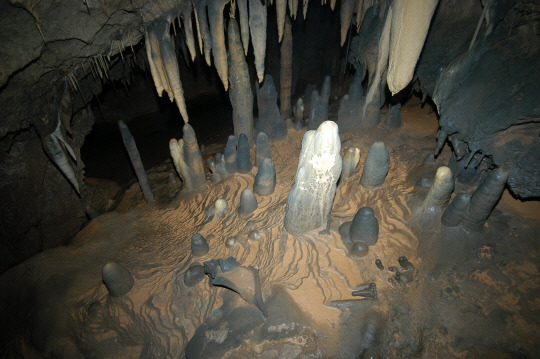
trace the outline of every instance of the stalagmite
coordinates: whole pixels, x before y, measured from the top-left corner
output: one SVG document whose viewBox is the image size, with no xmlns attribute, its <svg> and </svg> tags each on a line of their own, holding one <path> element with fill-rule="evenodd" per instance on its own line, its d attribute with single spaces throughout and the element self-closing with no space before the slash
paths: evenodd
<svg viewBox="0 0 540 359">
<path fill-rule="evenodd" d="M 191 240 L 191 245 L 192 255 L 195 256 L 201 256 L 207 254 L 209 250 L 209 246 L 207 242 L 206 238 L 199 233 L 196 233 L 192 235 Z"/>
<path fill-rule="evenodd" d="M 265 158 L 259 168 L 255 178 L 253 187 L 255 193 L 262 196 L 266 196 L 271 194 L 274 192 L 276 181 L 276 175 L 275 168 L 273 162 L 270 158 Z"/>
<path fill-rule="evenodd" d="M 357 166 L 359 162 L 360 156 L 360 149 L 352 147 L 345 151 L 343 158 L 342 171 L 341 176 L 341 180 L 345 180 L 354 175 Z"/>
<path fill-rule="evenodd" d="M 349 29 L 351 23 L 356 0 L 342 0 L 341 3 L 340 13 L 341 29 L 341 46 L 343 46 L 346 40 Z"/>
<path fill-rule="evenodd" d="M 488 174 L 484 181 L 480 184 L 472 195 L 466 212 L 462 217 L 462 224 L 464 228 L 475 233 L 481 231 L 486 221 L 501 197 L 507 181 L 508 173 L 499 168 L 498 168 L 488 173 Z"/>
<path fill-rule="evenodd" d="M 130 271 L 120 264 L 113 262 L 109 262 L 103 266 L 102 271 L 102 279 L 110 295 L 114 297 L 118 297 L 122 296 L 126 294 L 132 289 L 134 285 L 134 281 Z"/>
<path fill-rule="evenodd" d="M 205 267 L 198 263 L 192 263 L 184 275 L 184 284 L 189 287 L 193 287 L 202 281 L 205 277 L 204 268 Z"/>
<path fill-rule="evenodd" d="M 256 122 L 255 128 L 257 132 L 263 132 L 267 134 L 268 138 L 272 141 L 279 141 L 285 139 L 287 135 L 287 130 L 285 122 L 281 118 L 277 104 L 277 92 L 271 75 L 266 75 L 264 83 L 262 87 L 257 89 L 257 101 L 259 116 Z"/>
<path fill-rule="evenodd" d="M 244 50 L 244 54 L 246 57 L 248 52 L 249 46 L 249 35 L 250 31 L 249 26 L 249 20 L 247 0 L 236 0 L 238 5 L 240 21 L 241 37 Z"/>
<path fill-rule="evenodd" d="M 388 86 L 392 94 L 396 94 L 408 85 L 412 79 L 415 67 L 426 38 L 433 14 L 439 1 L 437 0 L 394 0 L 391 6 L 393 13 L 392 19 L 390 51 L 387 78 Z"/>
<path fill-rule="evenodd" d="M 462 220 L 462 217 L 466 212 L 468 206 L 470 202 L 470 196 L 466 192 L 462 192 L 457 194 L 452 201 L 448 206 L 444 212 L 441 218 L 441 222 L 444 226 L 449 227 L 454 227 L 459 226 Z"/>
<path fill-rule="evenodd" d="M 177 171 L 184 181 L 184 185 L 187 191 L 192 191 L 201 188 L 206 183 L 206 179 L 203 166 L 202 157 L 193 128 L 189 124 L 185 124 L 183 128 L 183 139 L 177 141 L 174 139 L 170 139 L 170 152 Z"/>
<path fill-rule="evenodd" d="M 265 132 L 260 132 L 257 137 L 256 144 L 255 167 L 259 167 L 265 158 L 271 158 L 269 143 L 268 137 Z"/>
<path fill-rule="evenodd" d="M 303 118 L 304 114 L 304 105 L 303 98 L 299 97 L 293 109 L 293 112 L 295 120 L 295 128 L 297 128 L 300 124 L 300 128 L 302 127 L 304 122 Z"/>
<path fill-rule="evenodd" d="M 327 75 L 324 80 L 320 96 L 318 91 L 314 91 L 311 95 L 310 112 L 308 127 L 310 130 L 314 130 L 318 128 L 322 123 L 328 120 L 329 112 L 329 100 L 331 92 L 331 79 L 329 75 Z"/>
<path fill-rule="evenodd" d="M 186 1 L 181 4 L 180 13 L 183 20 L 183 26 L 185 33 L 186 43 L 189 50 L 191 56 L 191 60 L 194 61 L 196 56 L 196 52 L 194 36 L 193 32 L 192 19 L 192 6 L 191 2 Z"/>
<path fill-rule="evenodd" d="M 352 221 L 350 229 L 350 234 L 352 242 L 361 242 L 368 245 L 373 245 L 378 241 L 379 227 L 378 222 L 376 217 L 375 217 L 373 209 L 369 207 L 363 207 L 358 210 Z"/>
<path fill-rule="evenodd" d="M 363 67 L 359 65 L 350 84 L 348 95 L 345 95 L 340 102 L 338 113 L 338 119 L 337 123 L 342 131 L 353 131 L 358 128 L 361 121 L 362 110 L 364 101 L 362 84 L 363 76 Z"/>
<path fill-rule="evenodd" d="M 224 30 L 224 17 L 223 13 L 225 5 L 229 3 L 230 0 L 213 0 L 207 3 L 208 11 L 208 17 L 210 26 L 212 43 L 214 62 L 216 69 L 225 89 L 228 90 L 228 74 L 227 55 Z"/>
<path fill-rule="evenodd" d="M 317 131 L 308 131 L 304 136 L 294 185 L 287 199 L 285 219 L 285 229 L 292 234 L 301 234 L 327 225 L 335 194 L 337 181 L 341 172 L 342 162 L 340 154 L 341 142 L 339 136 L 337 124 L 331 121 L 326 121 L 320 125 Z"/>
<path fill-rule="evenodd" d="M 197 21 L 198 31 L 200 34 L 199 41 L 199 45 L 202 41 L 203 45 L 204 46 L 200 48 L 201 52 L 204 52 L 206 62 L 210 67 L 211 63 L 211 58 L 212 42 L 208 23 L 207 10 L 206 12 L 207 4 L 207 0 L 198 0 L 194 1 L 195 5 L 195 12 Z"/>
<path fill-rule="evenodd" d="M 241 215 L 248 215 L 252 213 L 257 209 L 258 205 L 256 198 L 254 194 L 251 190 L 247 188 L 243 190 L 241 194 L 240 205 L 238 209 L 238 213 Z"/>
<path fill-rule="evenodd" d="M 249 23 L 253 48 L 254 48 L 255 61 L 255 65 L 259 83 L 263 82 L 264 76 L 265 59 L 266 47 L 266 41 L 267 33 L 266 35 L 267 21 L 267 9 L 265 3 L 258 0 L 249 0 Z"/>
<path fill-rule="evenodd" d="M 287 6 L 287 0 L 276 0 L 277 23 L 278 29 L 278 41 L 280 42 L 282 41 L 285 23 L 286 12 Z"/>
<path fill-rule="evenodd" d="M 398 128 L 402 126 L 401 115 L 400 111 L 401 107 L 401 103 L 394 104 L 396 105 L 389 104 L 389 108 L 387 114 L 385 118 L 384 124 L 386 128 Z"/>
<path fill-rule="evenodd" d="M 233 111 L 233 119 L 235 135 L 238 139 L 241 133 L 246 135 L 250 146 L 254 141 L 253 108 L 253 97 L 248 67 L 246 62 L 241 43 L 239 29 L 235 19 L 231 17 L 228 26 L 229 62 L 229 78 L 230 86 L 229 95 Z"/>
<path fill-rule="evenodd" d="M 134 139 L 125 123 L 122 121 L 118 121 L 119 128 L 123 139 L 124 144 L 129 156 L 137 177 L 140 186 L 145 199 L 149 203 L 154 201 L 154 197 L 141 159 Z"/>
<path fill-rule="evenodd" d="M 280 84 L 280 105 L 281 115 L 284 120 L 291 118 L 292 114 L 291 107 L 292 74 L 293 45 L 292 40 L 291 23 L 288 17 L 285 21 L 284 30 L 284 35 L 281 47 L 281 61 Z"/>
<path fill-rule="evenodd" d="M 424 213 L 427 212 L 433 212 L 437 208 L 443 207 L 447 205 L 454 188 L 454 180 L 452 172 L 447 166 L 442 166 L 437 169 L 434 181 L 420 208 L 420 212 Z"/>
<path fill-rule="evenodd" d="M 360 183 L 364 188 L 373 189 L 383 184 L 389 169 L 389 154 L 387 148 L 383 142 L 378 141 L 373 143 L 369 149 L 366 161 L 360 181 Z"/>
<path fill-rule="evenodd" d="M 242 174 L 245 174 L 250 172 L 252 168 L 252 163 L 250 157 L 250 147 L 247 138 L 245 134 L 240 134 L 238 141 L 237 149 L 236 160 L 237 171 Z"/>
<path fill-rule="evenodd" d="M 236 159 L 237 153 L 236 149 L 237 145 L 237 138 L 233 135 L 229 135 L 224 154 L 225 169 L 227 173 L 232 174 L 237 172 L 237 164 Z"/>
</svg>

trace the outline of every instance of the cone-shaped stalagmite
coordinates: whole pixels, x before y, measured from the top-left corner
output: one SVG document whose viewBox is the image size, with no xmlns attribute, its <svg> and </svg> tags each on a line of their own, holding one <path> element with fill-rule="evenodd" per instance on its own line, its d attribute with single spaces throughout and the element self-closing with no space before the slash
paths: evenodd
<svg viewBox="0 0 540 359">
<path fill-rule="evenodd" d="M 207 1 L 208 13 L 208 18 L 210 26 L 214 63 L 219 76 L 226 90 L 228 90 L 228 74 L 227 55 L 224 30 L 224 17 L 223 13 L 225 5 L 229 3 L 230 0 L 213 0 L 208 2 Z"/>
<path fill-rule="evenodd" d="M 228 139 L 225 150 L 224 155 L 225 170 L 230 174 L 237 173 L 237 162 L 236 164 L 237 149 L 236 151 L 237 143 L 236 136 L 232 135 L 228 137 Z"/>
<path fill-rule="evenodd" d="M 255 65 L 259 83 L 263 81 L 264 77 L 265 58 L 266 46 L 266 41 L 267 33 L 266 35 L 267 21 L 267 10 L 265 2 L 261 2 L 260 0 L 249 0 L 249 23 L 253 48 L 255 57 Z"/>
<path fill-rule="evenodd" d="M 255 166 L 258 167 L 261 165 L 262 161 L 266 158 L 271 158 L 269 143 L 268 137 L 267 136 L 264 132 L 260 132 L 257 137 L 256 144 L 256 151 Z"/>
<path fill-rule="evenodd" d="M 201 256 L 207 254 L 209 250 L 209 246 L 206 239 L 200 233 L 196 233 L 192 236 L 191 241 L 191 246 L 192 254 L 195 256 Z"/>
<path fill-rule="evenodd" d="M 319 95 L 318 91 L 314 91 L 311 95 L 310 112 L 308 127 L 310 130 L 314 130 L 318 128 L 322 123 L 328 120 L 329 112 L 329 100 L 331 92 L 331 79 L 329 75 L 327 75 L 324 80 L 320 95 Z"/>
<path fill-rule="evenodd" d="M 292 42 L 291 25 L 288 16 L 285 21 L 284 30 L 284 35 L 281 47 L 281 61 L 280 84 L 280 107 L 282 119 L 286 119 L 291 118 L 292 114 L 291 105 L 292 73 L 293 46 Z"/>
<path fill-rule="evenodd" d="M 209 67 L 211 64 L 211 57 L 212 41 L 209 28 L 206 7 L 207 9 L 207 0 L 198 0 L 194 2 L 195 4 L 195 11 L 198 29 L 199 35 L 199 45 L 202 41 L 203 46 L 199 49 L 204 53 L 206 61 Z"/>
<path fill-rule="evenodd" d="M 241 215 L 246 215 L 250 214 L 257 209 L 258 204 L 255 196 L 253 192 L 249 189 L 244 189 L 242 192 L 240 201 L 240 205 L 238 209 L 238 213 Z"/>
<path fill-rule="evenodd" d="M 240 20 L 241 36 L 245 56 L 247 56 L 248 51 L 249 47 L 249 36 L 250 31 L 249 26 L 249 20 L 247 0 L 237 0 L 238 7 L 239 11 Z"/>
<path fill-rule="evenodd" d="M 441 218 L 441 222 L 444 226 L 449 227 L 455 227 L 460 225 L 463 216 L 466 212 L 468 206 L 470 202 L 470 197 L 465 191 L 456 195 L 452 201 L 446 209 Z"/>
<path fill-rule="evenodd" d="M 247 138 L 245 134 L 240 134 L 238 141 L 237 149 L 236 158 L 237 171 L 243 174 L 248 173 L 252 170 L 252 165 L 250 157 L 250 147 Z"/>
<path fill-rule="evenodd" d="M 192 263 L 184 275 L 184 284 L 189 287 L 192 287 L 196 285 L 202 281 L 205 277 L 204 268 L 200 263 Z"/>
<path fill-rule="evenodd" d="M 505 187 L 508 176 L 508 173 L 499 168 L 490 172 L 484 180 L 477 188 L 471 197 L 469 205 L 466 212 L 462 218 L 462 224 L 465 229 L 475 232 L 482 230 L 484 224 L 499 200 Z"/>
<path fill-rule="evenodd" d="M 109 292 L 110 295 L 114 297 L 119 297 L 124 295 L 128 293 L 132 288 L 134 284 L 133 278 L 129 270 L 120 264 L 113 262 L 109 262 L 103 266 L 102 271 L 102 279 Z"/>
<path fill-rule="evenodd" d="M 345 180 L 354 175 L 357 166 L 360 158 L 360 149 L 352 147 L 345 151 L 343 158 L 342 172 L 341 176 L 341 180 Z"/>
<path fill-rule="evenodd" d="M 438 3 L 438 0 L 394 0 L 391 5 L 393 12 L 391 30 L 391 40 L 387 79 L 388 86 L 392 94 L 395 94 L 403 89 L 411 81 L 416 64 L 426 38 L 433 14 Z"/>
<path fill-rule="evenodd" d="M 421 209 L 422 212 L 431 212 L 436 209 L 447 205 L 454 188 L 454 180 L 452 172 L 449 167 L 444 166 L 440 166 L 437 170 L 433 184 L 432 184 L 428 193 L 422 204 Z"/>
<path fill-rule="evenodd" d="M 362 80 L 363 82 L 363 68 L 360 64 L 356 70 L 353 78 L 350 84 L 349 93 L 342 98 L 338 112 L 338 119 L 337 123 L 342 131 L 352 131 L 358 128 L 361 121 L 361 114 L 364 100 L 363 95 Z"/>
<path fill-rule="evenodd" d="M 248 68 L 243 51 L 238 26 L 234 18 L 230 18 L 228 28 L 229 58 L 229 80 L 230 84 L 229 95 L 233 110 L 233 119 L 235 135 L 238 139 L 241 133 L 246 135 L 250 145 L 254 143 L 253 114 L 253 98 Z"/>
<path fill-rule="evenodd" d="M 371 189 L 375 188 L 383 184 L 389 169 L 389 154 L 384 142 L 379 141 L 372 144 L 368 153 L 366 161 L 360 181 L 360 183 L 364 188 Z"/>
<path fill-rule="evenodd" d="M 175 139 L 171 139 L 170 144 L 170 151 L 177 171 L 184 181 L 184 186 L 189 192 L 201 188 L 205 183 L 206 179 L 203 166 L 202 157 L 193 128 L 189 124 L 185 124 L 183 128 L 183 139 L 176 141 Z"/>
<path fill-rule="evenodd" d="M 363 207 L 358 210 L 351 224 L 350 230 L 351 242 L 361 242 L 368 245 L 373 245 L 377 242 L 379 231 L 378 221 L 375 216 L 372 208 L 368 207 Z"/>
<path fill-rule="evenodd" d="M 118 122 L 119 127 L 123 140 L 125 146 L 129 156 L 134 169 L 142 191 L 146 201 L 149 202 L 153 202 L 154 198 L 147 176 L 134 139 L 125 123 L 122 121 Z"/>
<path fill-rule="evenodd" d="M 254 191 L 256 194 L 264 196 L 272 194 L 274 192 L 276 181 L 276 177 L 275 168 L 273 162 L 270 158 L 263 159 L 263 161 L 257 172 L 254 182 Z"/>
<path fill-rule="evenodd" d="M 294 185 L 288 196 L 285 217 L 285 227 L 290 234 L 300 234 L 327 225 L 336 189 L 336 184 L 342 169 L 342 162 L 340 154 L 341 143 L 338 131 L 338 127 L 333 121 L 326 121 L 315 131 L 308 131 L 304 136 Z"/>
<path fill-rule="evenodd" d="M 287 135 L 287 130 L 285 122 L 281 118 L 277 104 L 277 92 L 271 75 L 266 75 L 264 83 L 262 87 L 257 89 L 257 100 L 259 115 L 255 128 L 257 132 L 265 132 L 271 141 L 279 141 L 285 139 Z"/>
<path fill-rule="evenodd" d="M 398 103 L 394 105 L 389 104 L 389 107 L 388 112 L 385 119 L 384 124 L 386 128 L 398 128 L 402 126 L 401 115 L 400 111 L 401 107 L 401 103 Z"/>
</svg>

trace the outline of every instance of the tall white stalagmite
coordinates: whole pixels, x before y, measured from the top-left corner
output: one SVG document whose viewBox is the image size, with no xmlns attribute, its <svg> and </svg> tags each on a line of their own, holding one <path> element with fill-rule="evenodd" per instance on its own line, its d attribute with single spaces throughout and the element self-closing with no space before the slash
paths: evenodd
<svg viewBox="0 0 540 359">
<path fill-rule="evenodd" d="M 223 13 L 225 5 L 231 0 L 213 0 L 208 3 L 208 14 L 211 32 L 214 63 L 220 78 L 224 86 L 225 90 L 228 90 L 228 75 L 227 54 L 225 42 L 224 25 L 224 18 Z"/>
<path fill-rule="evenodd" d="M 183 25 L 185 34 L 186 42 L 188 48 L 191 56 L 191 60 L 193 61 L 195 60 L 196 52 L 194 36 L 192 22 L 192 6 L 190 2 L 184 2 L 180 9 L 180 13 L 183 21 Z"/>
<path fill-rule="evenodd" d="M 260 84 L 264 79 L 265 55 L 266 49 L 266 41 L 267 33 L 266 35 L 267 21 L 267 10 L 266 5 L 259 0 L 249 0 L 249 21 L 252 43 L 254 49 L 256 72 Z"/>
<path fill-rule="evenodd" d="M 412 79 L 416 64 L 424 44 L 433 14 L 438 3 L 438 0 L 394 0 L 391 5 L 394 13 L 392 20 L 390 53 L 387 77 L 388 86 L 392 94 L 397 93 L 407 86 Z"/>
<path fill-rule="evenodd" d="M 239 13 L 239 17 L 241 36 L 245 56 L 247 56 L 248 51 L 249 47 L 249 20 L 247 0 L 237 0 L 238 7 Z"/>
<path fill-rule="evenodd" d="M 211 63 L 211 58 L 212 42 L 208 23 L 207 12 L 206 13 L 207 1 L 205 0 L 195 0 L 195 12 L 197 23 L 199 35 L 199 45 L 202 54 L 204 52 L 206 62 L 210 67 Z"/>
<path fill-rule="evenodd" d="M 286 11 L 287 7 L 287 0 L 276 0 L 277 23 L 278 29 L 278 41 L 281 42 L 283 37 L 283 33 L 285 24 Z"/>
<path fill-rule="evenodd" d="M 343 46 L 347 37 L 347 35 L 351 23 L 356 0 L 342 0 L 341 5 L 340 13 L 341 29 L 341 46 Z"/>
</svg>

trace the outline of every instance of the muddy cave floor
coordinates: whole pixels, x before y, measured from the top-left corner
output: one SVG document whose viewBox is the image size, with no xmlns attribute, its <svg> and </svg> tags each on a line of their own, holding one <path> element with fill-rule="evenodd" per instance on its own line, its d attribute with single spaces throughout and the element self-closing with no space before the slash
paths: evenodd
<svg viewBox="0 0 540 359">
<path fill-rule="evenodd" d="M 447 164 L 451 154 L 447 145 L 433 164 L 423 160 L 434 151 L 437 119 L 414 100 L 402 108 L 403 127 L 396 130 L 377 129 L 362 135 L 341 134 L 342 152 L 349 146 L 359 147 L 361 158 L 354 177 L 339 183 L 331 215 L 331 229 L 329 235 L 315 231 L 296 236 L 289 235 L 283 227 L 286 199 L 293 184 L 304 131 L 289 130 L 287 141 L 271 144 L 271 153 L 276 168 L 277 186 L 272 196 L 258 196 L 258 210 L 246 218 L 236 212 L 243 188 L 252 188 L 256 167 L 247 175 L 236 174 L 193 193 L 177 192 L 180 182 L 169 177 L 173 166 L 168 162 L 149 171 L 153 188 L 162 188 L 156 203 L 145 206 L 136 183 L 127 191 L 116 212 L 107 213 L 91 221 L 68 246 L 43 252 L 0 276 L 0 291 L 7 317 L 2 329 L 10 340 L 4 352 L 29 356 L 41 354 L 74 357 L 79 353 L 89 357 L 160 357 L 169 356 L 249 358 L 315 358 L 400 357 L 480 358 L 535 357 L 540 350 L 540 283 L 537 258 L 540 228 L 539 202 L 519 202 L 506 192 L 480 234 L 467 234 L 460 228 L 445 228 L 440 225 L 440 211 L 420 219 L 412 214 L 429 189 L 418 185 L 422 177 L 433 178 L 437 167 Z M 258 267 L 268 318 L 229 289 L 210 286 L 207 278 L 191 288 L 185 285 L 183 276 L 192 263 L 234 256 L 241 265 Z M 371 206 L 380 224 L 379 240 L 363 258 L 349 255 L 337 231 L 342 222 L 350 221 L 360 207 Z M 377 139 L 385 142 L 390 153 L 390 172 L 381 188 L 367 190 L 358 185 L 369 147 Z M 123 297 L 110 297 L 101 279 L 101 266 L 110 261 L 119 262 L 131 271 L 136 285 Z M 408 283 L 391 281 L 400 256 L 406 256 L 415 267 Z M 210 249 L 207 255 L 193 258 L 190 249 L 190 238 L 197 231 L 207 238 Z M 227 200 L 230 209 L 224 217 L 208 219 L 205 213 L 219 197 Z M 361 299 L 351 295 L 362 283 L 376 283 L 377 299 Z M 457 183 L 454 193 L 475 189 Z M 261 238 L 249 240 L 248 233 L 258 229 Z M 382 260 L 383 271 L 375 265 L 376 258 Z M 235 245 L 224 245 L 232 237 Z"/>
</svg>

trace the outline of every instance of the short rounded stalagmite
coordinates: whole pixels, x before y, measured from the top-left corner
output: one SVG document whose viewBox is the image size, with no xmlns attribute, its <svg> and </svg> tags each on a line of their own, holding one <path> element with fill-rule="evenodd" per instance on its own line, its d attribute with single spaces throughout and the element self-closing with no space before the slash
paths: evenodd
<svg viewBox="0 0 540 359">
<path fill-rule="evenodd" d="M 352 242 L 360 242 L 364 243 L 368 245 L 373 245 L 378 241 L 379 227 L 378 222 L 376 217 L 375 217 L 373 209 L 369 207 L 362 207 L 356 213 L 351 224 L 350 231 L 350 235 Z"/>
<path fill-rule="evenodd" d="M 208 253 L 209 249 L 209 246 L 206 239 L 200 233 L 196 233 L 192 236 L 191 240 L 191 244 L 192 254 L 195 256 L 202 256 Z"/>
<path fill-rule="evenodd" d="M 238 213 L 241 215 L 247 215 L 253 213 L 257 208 L 258 204 L 256 198 L 254 194 L 251 190 L 246 188 L 242 191 L 239 208 L 238 209 Z"/>
<path fill-rule="evenodd" d="M 266 196 L 272 194 L 274 191 L 276 183 L 276 175 L 275 168 L 273 162 L 270 158 L 263 159 L 263 161 L 255 177 L 254 184 L 253 188 L 255 193 L 262 196 Z"/>
<path fill-rule="evenodd" d="M 132 289 L 134 285 L 134 281 L 132 276 L 129 270 L 122 265 L 118 263 L 114 262 L 109 262 L 103 266 L 102 271 L 102 279 L 109 292 L 110 295 L 114 297 L 118 297 L 122 296 L 126 294 Z"/>
</svg>

